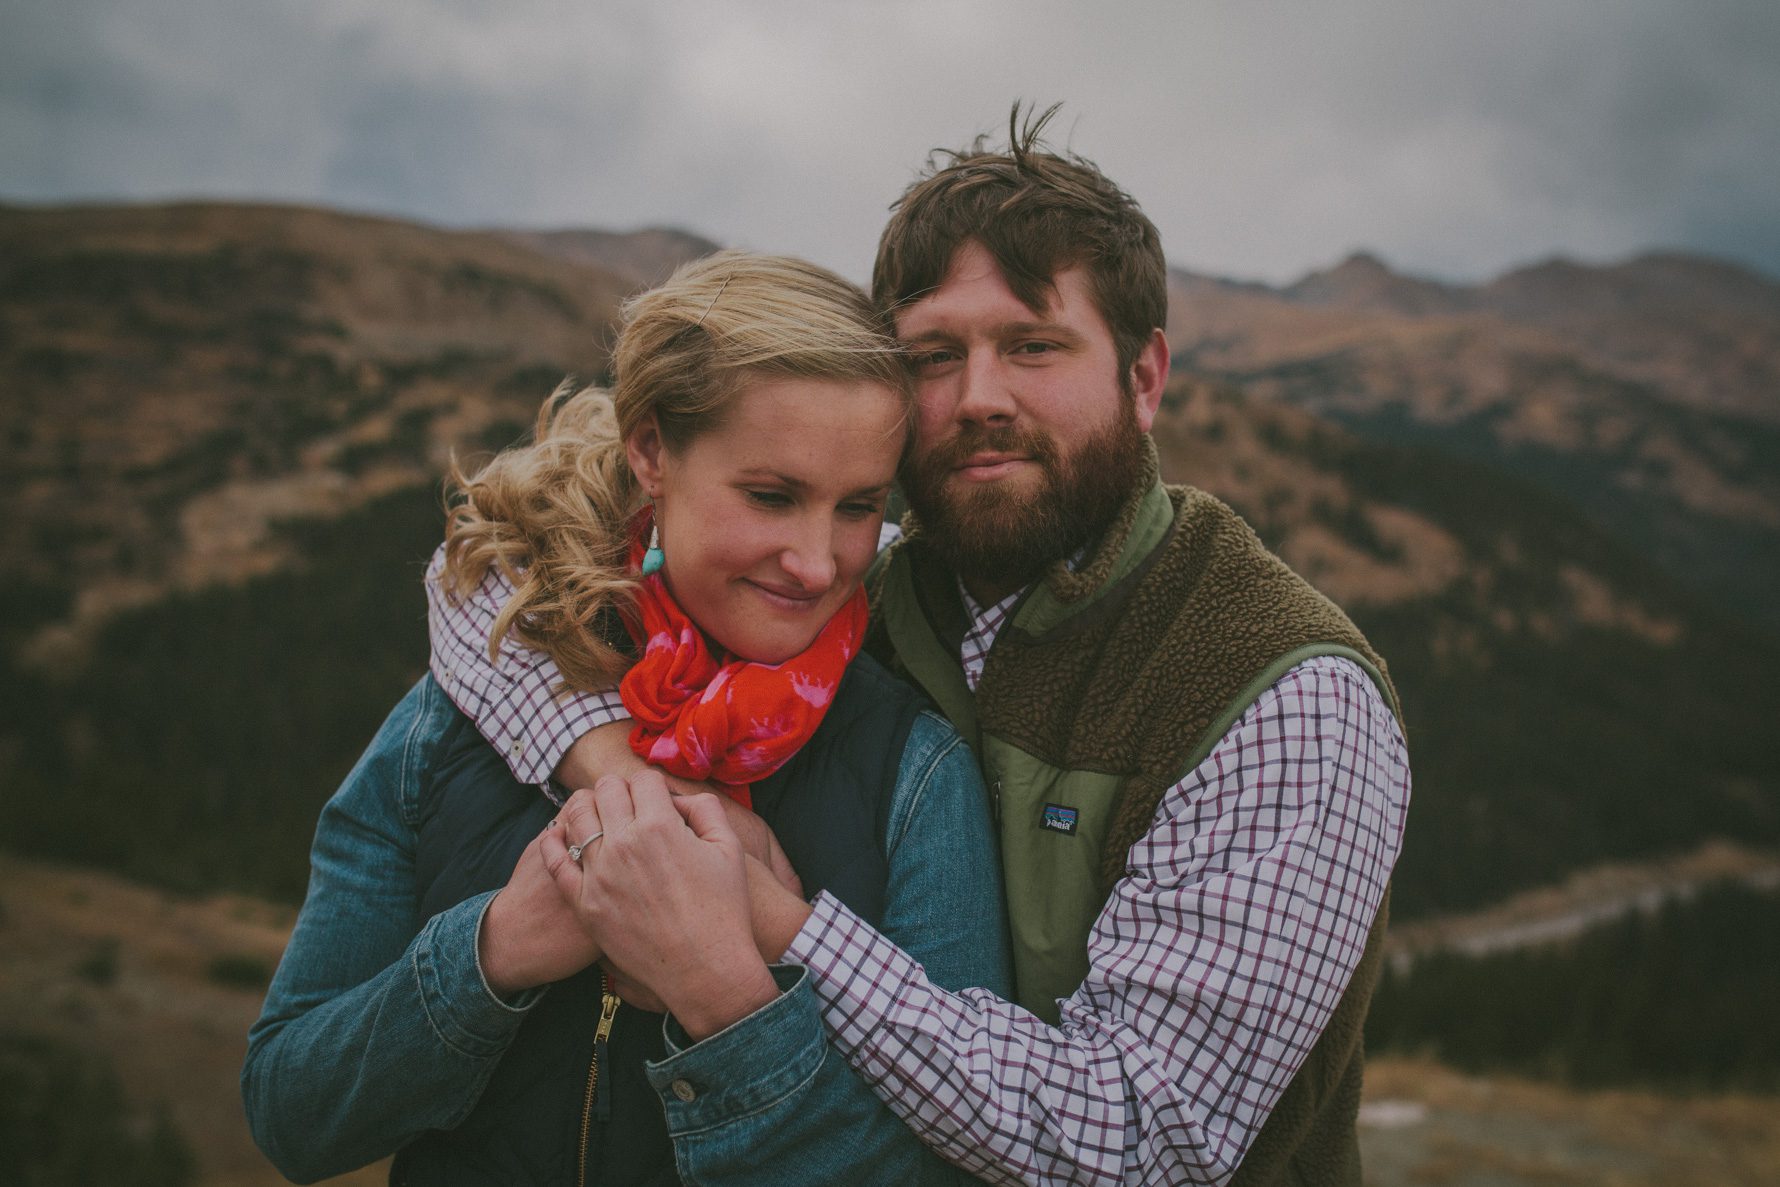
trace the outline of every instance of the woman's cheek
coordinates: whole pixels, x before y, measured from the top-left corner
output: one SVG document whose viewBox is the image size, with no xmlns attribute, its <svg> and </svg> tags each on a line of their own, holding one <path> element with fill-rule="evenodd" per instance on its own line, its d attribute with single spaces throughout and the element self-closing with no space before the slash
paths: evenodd
<svg viewBox="0 0 1780 1187">
<path fill-rule="evenodd" d="M 849 521 L 842 531 L 841 546 L 838 550 L 837 562 L 841 570 L 841 578 L 849 584 L 861 578 L 875 557 L 880 533 L 881 516 L 872 516 L 863 521 Z"/>
</svg>

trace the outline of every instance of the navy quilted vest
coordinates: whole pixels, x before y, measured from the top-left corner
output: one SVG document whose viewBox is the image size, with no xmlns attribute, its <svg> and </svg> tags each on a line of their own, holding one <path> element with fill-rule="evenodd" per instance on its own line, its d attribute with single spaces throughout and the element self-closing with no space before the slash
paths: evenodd
<svg viewBox="0 0 1780 1187">
<path fill-rule="evenodd" d="M 587 1183 L 607 1186 L 678 1183 L 659 1100 L 643 1076 L 643 1063 L 663 1056 L 660 1018 L 625 1006 L 619 1010 L 600 1069 L 599 1090 L 590 1110 L 585 1101 L 600 1002 L 600 975 L 596 968 L 554 985 L 528 1015 L 471 1115 L 456 1129 L 425 1134 L 396 1155 L 390 1182 L 415 1185 L 574 1184 L 585 1131 Z M 850 666 L 832 708 L 813 738 L 782 770 L 752 787 L 754 809 L 771 825 L 811 896 L 824 888 L 874 925 L 882 920 L 887 872 L 883 840 L 902 753 L 913 721 L 922 706 L 919 696 L 865 655 Z M 534 786 L 516 782 L 501 759 L 464 718 L 449 735 L 431 777 L 420 827 L 417 868 L 422 918 L 505 883 L 519 856 L 555 811 Z"/>
</svg>

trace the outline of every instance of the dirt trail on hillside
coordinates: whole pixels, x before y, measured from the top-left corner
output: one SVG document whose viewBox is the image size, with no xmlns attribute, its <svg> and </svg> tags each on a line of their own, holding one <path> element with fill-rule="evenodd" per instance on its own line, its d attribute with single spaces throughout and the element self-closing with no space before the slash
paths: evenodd
<svg viewBox="0 0 1780 1187">
<path fill-rule="evenodd" d="M 1474 913 L 1392 924 L 1386 952 L 1399 966 L 1424 953 L 1447 950 L 1473 956 L 1561 942 L 1634 913 L 1651 913 L 1670 903 L 1689 900 L 1707 886 L 1728 881 L 1766 892 L 1780 888 L 1780 853 L 1713 839 L 1692 850 L 1641 863 L 1625 862 L 1608 863 L 1576 871 L 1559 884 L 1529 889 Z"/>
<path fill-rule="evenodd" d="M 198 1157 L 200 1187 L 257 1187 L 283 1181 L 256 1151 L 245 1129 L 236 1085 L 248 1027 L 257 1014 L 261 990 L 219 984 L 210 972 L 219 957 L 274 968 L 294 912 L 239 896 L 181 897 L 93 871 L 0 855 L 0 1014 L 13 1026 L 109 1055 L 132 1104 L 164 1110 Z M 1369 1065 L 1361 1135 L 1370 1187 L 1532 1187 L 1610 1184 L 1616 1187 L 1752 1187 L 1780 1183 L 1780 1099 L 1732 1096 L 1681 1098 L 1626 1092 L 1583 1093 L 1503 1078 L 1465 1076 L 1430 1063 L 1390 1058 Z M 386 1180 L 382 1165 L 329 1182 L 367 1186 Z M 109 981 L 92 973 L 95 963 L 114 967 Z"/>
</svg>

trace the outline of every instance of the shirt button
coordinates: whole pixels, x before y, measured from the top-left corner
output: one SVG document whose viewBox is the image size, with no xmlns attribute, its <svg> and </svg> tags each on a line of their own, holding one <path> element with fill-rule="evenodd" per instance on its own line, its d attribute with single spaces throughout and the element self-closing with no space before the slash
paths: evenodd
<svg viewBox="0 0 1780 1187">
<path fill-rule="evenodd" d="M 672 1092 L 680 1101 L 690 1103 L 696 1099 L 697 1093 L 693 1086 L 684 1078 L 672 1080 L 670 1087 Z"/>
<path fill-rule="evenodd" d="M 518 737 L 511 740 L 509 748 L 511 754 L 516 758 L 522 755 L 524 748 L 522 741 Z"/>
</svg>

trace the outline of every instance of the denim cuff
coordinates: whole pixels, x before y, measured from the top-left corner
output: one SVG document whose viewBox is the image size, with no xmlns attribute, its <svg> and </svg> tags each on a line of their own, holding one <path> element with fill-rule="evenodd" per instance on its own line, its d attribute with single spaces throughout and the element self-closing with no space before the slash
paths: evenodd
<svg viewBox="0 0 1780 1187">
<path fill-rule="evenodd" d="M 693 1042 L 671 1015 L 663 1019 L 666 1059 L 644 1065 L 647 1078 L 663 1101 L 669 1134 L 676 1138 L 733 1122 L 775 1104 L 814 1077 L 828 1051 L 809 977 L 801 966 L 776 965 L 770 968 L 781 994 L 768 1004 L 703 1041 Z"/>
<path fill-rule="evenodd" d="M 471 1057 L 484 1058 L 503 1052 L 528 1011 L 544 995 L 544 986 L 523 990 L 512 1002 L 501 999 L 488 984 L 479 963 L 478 939 L 482 918 L 497 891 L 489 891 L 442 912 L 427 923 L 413 946 L 412 961 L 427 1019 L 440 1041 Z"/>
</svg>

